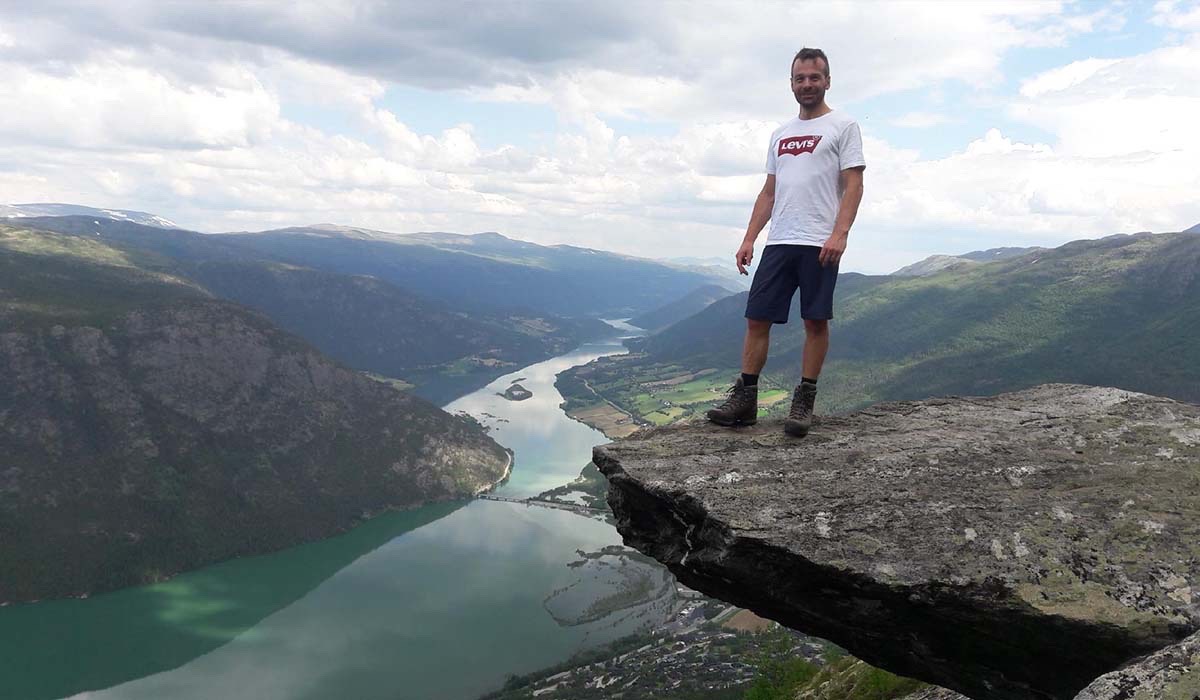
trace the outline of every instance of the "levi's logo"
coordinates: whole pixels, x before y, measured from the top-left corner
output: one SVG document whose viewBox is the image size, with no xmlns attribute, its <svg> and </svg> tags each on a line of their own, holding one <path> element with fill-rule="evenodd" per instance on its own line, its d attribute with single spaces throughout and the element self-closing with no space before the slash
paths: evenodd
<svg viewBox="0 0 1200 700">
<path fill-rule="evenodd" d="M 822 135 L 806 135 L 804 136 L 789 137 L 780 140 L 778 146 L 778 157 L 787 154 L 798 155 L 802 153 L 812 153 L 822 139 Z"/>
</svg>

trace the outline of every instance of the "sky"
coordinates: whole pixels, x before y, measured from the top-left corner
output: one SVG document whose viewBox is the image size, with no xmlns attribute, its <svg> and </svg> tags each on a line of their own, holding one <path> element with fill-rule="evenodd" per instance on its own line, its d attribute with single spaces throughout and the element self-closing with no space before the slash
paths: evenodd
<svg viewBox="0 0 1200 700">
<path fill-rule="evenodd" d="M 860 121 L 866 154 L 865 195 L 841 269 L 882 274 L 925 257 L 1003 246 L 1049 245 L 1118 233 L 1179 231 L 1200 221 L 1200 0 L 1145 2 L 531 2 L 23 2 L 0 0 L 0 203 L 60 202 L 152 212 L 199 231 L 256 230 L 327 222 L 390 231 L 496 232 L 535 243 L 576 245 L 647 257 L 733 257 L 762 181 L 769 135 L 798 111 L 788 83 L 791 56 L 805 45 L 828 53 L 833 84 L 826 101 Z"/>
</svg>

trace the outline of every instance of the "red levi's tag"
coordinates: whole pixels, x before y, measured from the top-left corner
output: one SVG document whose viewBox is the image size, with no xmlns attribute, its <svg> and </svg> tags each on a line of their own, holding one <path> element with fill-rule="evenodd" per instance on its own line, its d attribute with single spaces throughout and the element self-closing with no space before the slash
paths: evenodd
<svg viewBox="0 0 1200 700">
<path fill-rule="evenodd" d="M 777 155 L 780 156 L 788 154 L 797 155 L 804 153 L 812 153 L 822 139 L 822 135 L 808 135 L 785 138 L 779 141 Z"/>
</svg>

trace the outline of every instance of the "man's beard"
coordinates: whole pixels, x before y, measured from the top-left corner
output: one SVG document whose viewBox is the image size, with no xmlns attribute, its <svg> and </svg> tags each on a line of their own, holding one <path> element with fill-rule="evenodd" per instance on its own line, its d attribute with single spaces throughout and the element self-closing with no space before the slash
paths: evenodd
<svg viewBox="0 0 1200 700">
<path fill-rule="evenodd" d="M 823 91 L 817 91 L 819 92 L 793 94 L 799 105 L 804 105 L 806 99 L 809 100 L 809 103 L 814 105 L 820 103 L 823 96 Z"/>
</svg>

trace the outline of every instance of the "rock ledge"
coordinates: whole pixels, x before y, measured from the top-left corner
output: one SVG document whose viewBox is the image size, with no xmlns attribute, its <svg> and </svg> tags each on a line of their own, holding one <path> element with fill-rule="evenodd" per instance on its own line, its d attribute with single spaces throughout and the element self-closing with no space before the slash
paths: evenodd
<svg viewBox="0 0 1200 700">
<path fill-rule="evenodd" d="M 1200 407 L 1111 388 L 1048 385 L 990 398 L 953 398 L 881 404 L 855 414 L 822 420 L 805 441 L 789 440 L 774 421 L 736 432 L 698 423 L 647 431 L 624 441 L 596 448 L 593 459 L 611 482 L 609 499 L 626 542 L 666 564 L 683 583 L 802 631 L 828 638 L 874 665 L 962 692 L 973 698 L 1072 698 L 1096 678 L 1182 640 L 1200 629 Z"/>
</svg>

